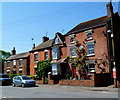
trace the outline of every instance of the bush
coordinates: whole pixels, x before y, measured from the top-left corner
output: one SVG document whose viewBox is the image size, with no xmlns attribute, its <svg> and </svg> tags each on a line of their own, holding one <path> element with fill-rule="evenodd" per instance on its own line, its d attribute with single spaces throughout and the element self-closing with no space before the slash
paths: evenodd
<svg viewBox="0 0 120 100">
<path fill-rule="evenodd" d="M 48 84 L 48 78 L 45 77 L 45 84 Z"/>
<path fill-rule="evenodd" d="M 35 79 L 36 77 L 31 75 L 27 76 L 31 78 L 31 79 Z"/>
<path fill-rule="evenodd" d="M 18 75 L 16 74 L 8 74 L 9 78 L 14 79 L 12 78 Z"/>
</svg>

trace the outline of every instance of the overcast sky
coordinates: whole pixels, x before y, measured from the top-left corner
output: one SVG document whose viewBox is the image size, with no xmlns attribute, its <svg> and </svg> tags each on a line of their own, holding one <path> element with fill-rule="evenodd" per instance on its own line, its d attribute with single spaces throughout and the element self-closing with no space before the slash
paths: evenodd
<svg viewBox="0 0 120 100">
<path fill-rule="evenodd" d="M 67 32 L 73 28 L 78 24 L 82 22 L 94 19 L 100 17 L 105 16 L 107 13 L 106 9 L 106 5 L 108 2 L 62 2 L 16 2 L 6 2 L 2 3 L 2 49 L 6 51 L 10 51 L 15 47 L 17 51 L 17 53 L 26 52 L 32 49 L 32 45 L 34 42 L 37 46 L 38 45 L 43 41 L 41 41 L 43 36 L 49 36 L 50 39 L 54 38 L 56 32 L 60 32 L 63 34 L 67 33 Z M 113 2 L 114 11 L 118 11 L 118 4 L 116 1 L 114 4 Z M 34 40 L 32 41 L 31 39 L 33 38 Z"/>
</svg>

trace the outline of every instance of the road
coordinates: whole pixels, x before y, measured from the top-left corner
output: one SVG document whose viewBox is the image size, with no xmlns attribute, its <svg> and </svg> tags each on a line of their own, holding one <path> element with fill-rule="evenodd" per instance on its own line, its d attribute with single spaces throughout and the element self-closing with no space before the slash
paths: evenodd
<svg viewBox="0 0 120 100">
<path fill-rule="evenodd" d="M 49 86 L 41 85 L 38 87 L 26 87 L 24 88 L 20 87 L 4 86 L 0 86 L 0 90 L 2 90 L 2 93 L 0 97 L 3 98 L 1 97 L 6 98 L 118 98 L 118 92 L 114 91 L 98 91 L 86 90 L 81 88 L 66 86 Z"/>
</svg>

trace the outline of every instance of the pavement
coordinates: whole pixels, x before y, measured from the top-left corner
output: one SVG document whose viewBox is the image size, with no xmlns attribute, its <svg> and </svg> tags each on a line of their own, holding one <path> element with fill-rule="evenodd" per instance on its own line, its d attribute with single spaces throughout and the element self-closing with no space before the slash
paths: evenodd
<svg viewBox="0 0 120 100">
<path fill-rule="evenodd" d="M 36 84 L 40 87 L 48 87 L 61 88 L 65 88 L 74 89 L 72 88 L 79 90 L 83 90 L 96 91 L 103 91 L 116 92 L 120 92 L 120 88 L 114 88 L 114 86 L 113 85 L 105 87 L 87 87 L 79 86 L 75 86 L 61 85 L 58 84 L 56 85 L 42 84 Z"/>
</svg>

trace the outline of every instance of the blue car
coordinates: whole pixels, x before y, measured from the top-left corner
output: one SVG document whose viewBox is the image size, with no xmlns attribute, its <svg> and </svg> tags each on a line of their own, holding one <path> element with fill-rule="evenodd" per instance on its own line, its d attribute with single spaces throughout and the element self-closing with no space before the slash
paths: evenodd
<svg viewBox="0 0 120 100">
<path fill-rule="evenodd" d="M 23 86 L 21 87 L 30 86 L 35 86 L 36 85 L 36 81 L 27 76 L 15 76 L 13 79 L 13 87 L 18 86 Z"/>
<path fill-rule="evenodd" d="M 7 74 L 0 74 L 0 85 L 11 85 L 12 83 L 12 79 L 10 78 L 9 77 Z"/>
</svg>

